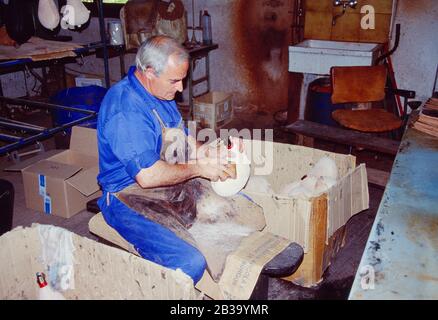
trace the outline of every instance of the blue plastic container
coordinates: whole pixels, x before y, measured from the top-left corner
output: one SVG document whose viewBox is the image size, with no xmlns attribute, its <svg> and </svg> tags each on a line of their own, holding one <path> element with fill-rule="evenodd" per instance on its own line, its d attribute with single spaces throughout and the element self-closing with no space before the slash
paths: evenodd
<svg viewBox="0 0 438 320">
<path fill-rule="evenodd" d="M 333 120 L 331 114 L 334 110 L 339 109 L 344 109 L 346 105 L 342 104 L 331 104 L 331 96 L 332 90 L 329 78 L 319 78 L 309 84 L 309 90 L 308 105 L 309 109 L 308 114 L 309 120 L 319 123 L 332 126 L 340 126 L 337 122 Z"/>
<path fill-rule="evenodd" d="M 92 85 L 93 86 L 77 87 L 68 88 L 59 92 L 55 95 L 51 97 L 50 102 L 55 104 L 98 112 L 100 108 L 100 105 L 107 91 L 104 87 Z M 59 126 L 87 116 L 87 114 L 79 112 L 75 112 L 64 110 L 60 110 L 52 110 L 53 121 L 55 126 Z M 79 125 L 85 127 L 96 128 L 97 122 L 97 116 L 96 118 L 82 123 Z M 69 135 L 71 131 L 70 128 L 65 130 Z"/>
</svg>

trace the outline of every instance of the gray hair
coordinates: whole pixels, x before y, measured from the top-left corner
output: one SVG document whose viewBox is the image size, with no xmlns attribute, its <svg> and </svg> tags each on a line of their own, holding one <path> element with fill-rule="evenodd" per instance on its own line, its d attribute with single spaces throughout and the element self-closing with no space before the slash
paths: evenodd
<svg viewBox="0 0 438 320">
<path fill-rule="evenodd" d="M 189 55 L 185 48 L 178 43 L 171 37 L 159 35 L 161 36 L 152 36 L 142 43 L 136 55 L 136 65 L 139 70 L 144 71 L 149 67 L 154 69 L 156 75 L 159 76 L 163 71 L 167 65 L 169 57 L 173 55 L 177 56 L 178 62 L 183 62 L 189 60 Z"/>
</svg>

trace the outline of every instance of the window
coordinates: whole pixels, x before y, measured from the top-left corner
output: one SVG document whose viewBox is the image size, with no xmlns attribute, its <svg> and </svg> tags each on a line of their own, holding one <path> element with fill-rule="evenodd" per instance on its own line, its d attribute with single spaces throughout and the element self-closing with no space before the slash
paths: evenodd
<svg viewBox="0 0 438 320">
<path fill-rule="evenodd" d="M 121 17 L 119 16 L 121 7 L 129 0 L 103 0 L 103 9 L 104 17 L 117 18 Z M 97 1 L 91 0 L 82 0 L 86 7 L 91 11 L 91 15 L 96 17 L 98 16 L 97 5 Z"/>
</svg>

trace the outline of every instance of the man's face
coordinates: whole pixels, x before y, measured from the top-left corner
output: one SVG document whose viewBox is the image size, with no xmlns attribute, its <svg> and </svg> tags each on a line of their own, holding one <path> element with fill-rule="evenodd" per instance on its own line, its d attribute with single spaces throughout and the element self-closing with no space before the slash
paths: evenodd
<svg viewBox="0 0 438 320">
<path fill-rule="evenodd" d="M 187 61 L 178 61 L 178 58 L 173 55 L 172 54 L 169 58 L 167 65 L 159 76 L 156 75 L 154 70 L 151 69 L 146 71 L 146 75 L 149 81 L 149 90 L 151 94 L 160 99 L 165 100 L 173 100 L 177 91 L 182 92 L 183 90 L 183 85 L 182 80 L 186 77 L 189 65 Z"/>
</svg>

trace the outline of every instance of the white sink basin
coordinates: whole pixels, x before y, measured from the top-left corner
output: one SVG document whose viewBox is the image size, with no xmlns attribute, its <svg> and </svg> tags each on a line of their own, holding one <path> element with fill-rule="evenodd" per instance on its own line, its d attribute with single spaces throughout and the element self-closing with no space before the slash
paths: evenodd
<svg viewBox="0 0 438 320">
<path fill-rule="evenodd" d="M 311 40 L 306 40 L 294 46 L 289 46 L 289 71 L 294 72 L 307 73 L 325 75 L 329 74 L 331 66 L 368 66 L 372 65 L 379 54 L 382 45 L 375 43 L 344 42 L 338 41 Z"/>
</svg>

